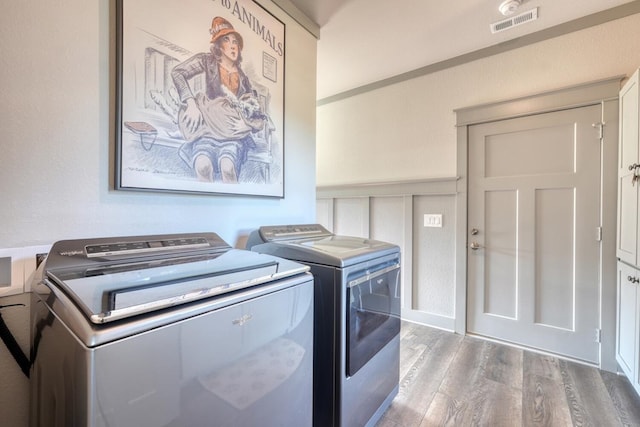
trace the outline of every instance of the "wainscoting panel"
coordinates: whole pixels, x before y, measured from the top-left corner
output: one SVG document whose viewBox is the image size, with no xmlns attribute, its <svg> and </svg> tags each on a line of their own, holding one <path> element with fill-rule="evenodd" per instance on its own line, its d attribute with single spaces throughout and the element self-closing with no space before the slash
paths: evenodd
<svg viewBox="0 0 640 427">
<path fill-rule="evenodd" d="M 317 222 L 336 234 L 368 238 L 394 243 L 400 247 L 402 252 L 402 317 L 407 320 L 451 331 L 455 329 L 456 279 L 456 177 L 432 180 L 375 184 L 323 187 L 317 188 Z"/>
<path fill-rule="evenodd" d="M 415 236 L 413 245 L 415 253 L 413 293 L 413 310 L 422 313 L 451 319 L 455 317 L 455 214 L 455 195 L 425 195 L 414 197 L 414 215 L 413 228 Z M 425 226 L 425 215 L 440 218 L 441 222 L 439 226 Z"/>
<path fill-rule="evenodd" d="M 334 228 L 332 231 L 336 234 L 350 236 L 365 237 L 369 236 L 369 201 L 367 197 L 361 197 L 359 198 L 338 198 L 334 199 Z M 340 220 L 336 222 L 336 217 Z"/>
<path fill-rule="evenodd" d="M 324 199 L 316 199 L 316 209 L 317 213 L 316 218 L 317 223 L 321 224 L 330 230 L 334 230 L 333 224 L 334 198 L 326 198 Z"/>
</svg>

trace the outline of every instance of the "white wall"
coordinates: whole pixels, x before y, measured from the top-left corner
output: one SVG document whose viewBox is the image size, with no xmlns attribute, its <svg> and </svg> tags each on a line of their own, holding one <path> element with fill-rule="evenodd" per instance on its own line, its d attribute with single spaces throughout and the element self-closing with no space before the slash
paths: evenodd
<svg viewBox="0 0 640 427">
<path fill-rule="evenodd" d="M 115 101 L 114 51 L 115 1 L 58 0 L 46 1 L 27 0 L 4 3 L 0 19 L 0 79 L 2 83 L 0 113 L 0 249 L 49 244 L 61 239 L 105 236 L 202 231 L 214 231 L 230 244 L 242 247 L 247 233 L 261 224 L 314 222 L 315 216 L 315 113 L 316 39 L 269 0 L 258 1 L 286 24 L 285 146 L 285 199 L 164 194 L 113 191 L 111 178 L 114 150 L 113 110 Z M 19 383 L 0 381 L 0 426 L 26 426 L 26 382 L 0 342 L 0 377 L 11 375 Z M 10 320 L 21 344 L 28 343 L 28 308 L 14 308 Z M 0 298 L 1 306 L 20 297 Z"/>
<path fill-rule="evenodd" d="M 315 97 L 316 39 L 267 0 L 262 0 L 286 25 L 285 150 L 285 199 L 277 199 L 224 196 L 202 196 L 113 191 L 110 170 L 114 151 L 112 117 L 115 91 L 114 80 L 114 31 L 113 2 L 71 0 L 46 2 L 32 1 L 12 2 L 4 6 L 0 19 L 2 102 L 0 106 L 0 127 L 2 134 L 0 181 L 0 247 L 17 247 L 35 244 L 47 244 L 65 238 L 198 231 L 214 231 L 234 246 L 244 232 L 264 223 L 312 221 L 315 216 Z"/>
<path fill-rule="evenodd" d="M 320 106 L 317 111 L 317 184 L 321 186 L 373 182 L 388 182 L 456 176 L 456 148 L 455 109 L 524 96 L 621 75 L 631 74 L 640 64 L 640 14 L 621 19 L 430 74 Z"/>
<path fill-rule="evenodd" d="M 319 190 L 318 219 L 338 230 L 346 221 L 353 233 L 365 228 L 359 225 L 352 215 L 345 221 L 339 198 L 356 188 L 362 190 L 358 196 L 370 199 L 380 194 L 366 193 L 368 189 L 388 186 L 401 188 L 405 184 L 441 179 L 455 179 L 457 175 L 466 175 L 465 170 L 457 170 L 457 133 L 466 131 L 456 128 L 456 109 L 524 97 L 632 73 L 640 64 L 640 13 L 620 19 L 418 77 L 368 91 L 333 102 L 319 103 L 317 121 L 317 181 Z M 411 270 L 403 276 L 403 317 L 433 326 L 464 331 L 465 285 L 466 205 L 454 212 L 449 197 L 421 193 L 424 197 L 402 190 L 393 196 L 412 196 L 414 219 L 410 240 L 404 239 L 403 259 L 411 258 Z M 604 261 L 602 284 L 603 364 L 604 369 L 614 369 L 612 323 L 615 300 L 611 285 L 615 279 L 607 261 L 615 259 L 611 244 L 616 240 L 606 226 L 602 253 L 612 255 Z M 435 229 L 421 229 L 422 214 L 443 213 L 448 220 L 461 221 L 454 227 Z M 607 193 L 604 198 L 603 222 L 615 218 L 615 194 Z M 410 224 L 405 214 L 385 221 Z M 367 220 L 379 214 L 373 209 L 369 209 Z M 457 201 L 465 190 L 463 185 L 457 189 Z M 606 176 L 604 181 L 609 182 L 615 177 Z"/>
</svg>

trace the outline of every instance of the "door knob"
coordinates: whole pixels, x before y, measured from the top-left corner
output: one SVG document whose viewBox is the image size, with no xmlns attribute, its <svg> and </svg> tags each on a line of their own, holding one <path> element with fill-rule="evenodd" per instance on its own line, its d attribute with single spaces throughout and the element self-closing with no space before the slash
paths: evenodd
<svg viewBox="0 0 640 427">
<path fill-rule="evenodd" d="M 470 244 L 470 248 L 473 250 L 477 250 L 481 248 L 481 245 L 479 243 L 475 242 L 471 242 Z"/>
</svg>

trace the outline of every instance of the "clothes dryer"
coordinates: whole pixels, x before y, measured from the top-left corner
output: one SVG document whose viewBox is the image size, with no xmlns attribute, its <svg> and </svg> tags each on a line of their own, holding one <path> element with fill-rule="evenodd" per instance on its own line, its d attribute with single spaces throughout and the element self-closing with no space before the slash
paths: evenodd
<svg viewBox="0 0 640 427">
<path fill-rule="evenodd" d="M 318 224 L 264 226 L 250 234 L 247 245 L 252 251 L 273 255 L 308 265 L 314 277 L 314 427 L 337 427 L 374 426 L 398 392 L 399 372 L 400 293 L 400 250 L 398 246 L 386 242 L 354 237 L 335 235 Z"/>
</svg>

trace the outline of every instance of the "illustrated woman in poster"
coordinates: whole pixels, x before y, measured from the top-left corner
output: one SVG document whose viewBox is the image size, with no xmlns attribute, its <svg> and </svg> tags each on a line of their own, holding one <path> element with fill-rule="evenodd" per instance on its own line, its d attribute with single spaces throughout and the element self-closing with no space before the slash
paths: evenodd
<svg viewBox="0 0 640 427">
<path fill-rule="evenodd" d="M 171 75 L 182 105 L 178 115 L 178 125 L 185 141 L 180 151 L 181 158 L 193 168 L 199 180 L 213 182 L 217 172 L 224 183 L 237 183 L 242 165 L 246 159 L 247 153 L 255 144 L 251 134 L 262 129 L 267 118 L 261 110 L 254 90 L 249 79 L 241 68 L 243 39 L 230 22 L 221 17 L 214 17 L 210 30 L 211 38 L 211 47 L 209 53 L 199 53 L 173 68 Z M 198 75 L 205 75 L 205 92 L 193 93 L 188 81 Z"/>
</svg>

